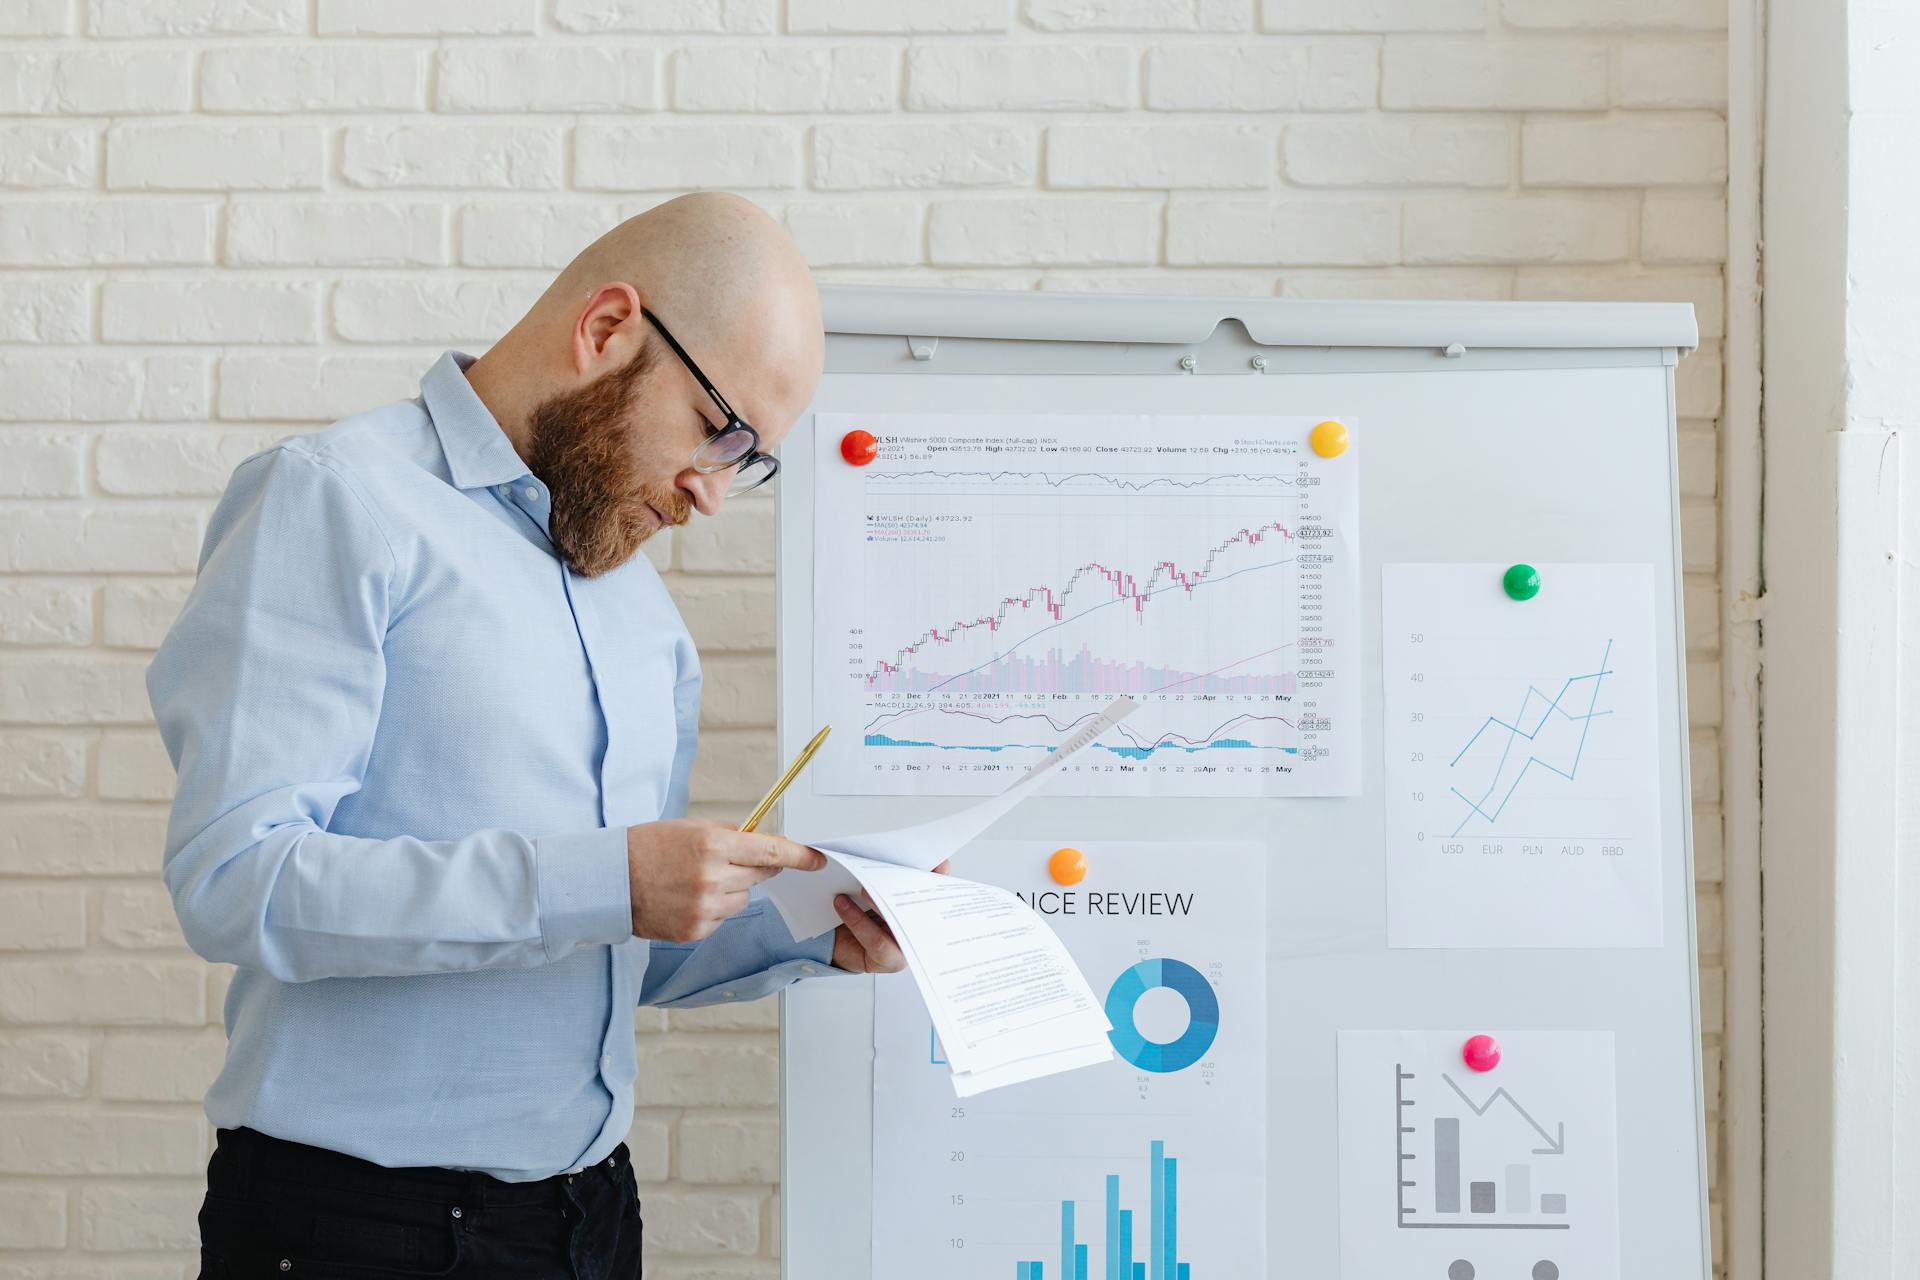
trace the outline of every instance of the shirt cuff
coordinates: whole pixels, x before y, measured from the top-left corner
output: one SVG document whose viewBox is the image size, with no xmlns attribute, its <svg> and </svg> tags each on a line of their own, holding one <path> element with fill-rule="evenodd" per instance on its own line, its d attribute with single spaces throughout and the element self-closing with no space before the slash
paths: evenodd
<svg viewBox="0 0 1920 1280">
<path fill-rule="evenodd" d="M 619 944 L 631 937 L 632 912 L 627 854 L 627 829 L 620 826 L 539 838 L 534 840 L 539 916 L 542 943 L 549 962 L 557 961 L 577 946 L 592 943 Z"/>
</svg>

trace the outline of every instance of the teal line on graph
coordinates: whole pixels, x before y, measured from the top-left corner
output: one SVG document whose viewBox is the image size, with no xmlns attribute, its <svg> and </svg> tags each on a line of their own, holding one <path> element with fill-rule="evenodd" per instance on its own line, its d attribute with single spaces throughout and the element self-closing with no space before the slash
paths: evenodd
<svg viewBox="0 0 1920 1280">
<path fill-rule="evenodd" d="M 1575 779 L 1592 720 L 1613 713 L 1596 711 L 1600 682 L 1605 676 L 1614 674 L 1607 666 L 1612 641 L 1608 639 L 1599 671 L 1567 678 L 1560 692 L 1551 701 L 1531 733 L 1518 725 L 1533 697 L 1547 697 L 1530 684 L 1512 724 L 1491 715 L 1448 764 L 1452 769 L 1492 726 L 1508 730 L 1508 739 L 1485 793 L 1477 802 L 1453 786 L 1448 789 L 1468 805 L 1468 813 L 1451 834 L 1457 837 L 1477 813 L 1491 823 L 1497 820 L 1530 768 L 1536 764 L 1570 781 Z M 1571 766 L 1563 770 L 1531 753 L 1496 807 L 1489 813 L 1484 805 L 1497 785 L 1518 739 L 1535 740 L 1555 712 L 1582 727 Z M 1580 716 L 1561 710 L 1561 704 L 1576 683 L 1592 681 L 1592 694 L 1588 711 Z"/>
<path fill-rule="evenodd" d="M 1105 1222 L 1103 1240 L 1103 1270 L 1099 1280 L 1191 1280 L 1190 1263 L 1178 1260 L 1178 1159 L 1165 1155 L 1165 1141 L 1151 1141 L 1148 1172 L 1150 1210 L 1144 1240 L 1133 1230 L 1138 1212 L 1119 1208 L 1120 1174 L 1105 1175 Z M 1059 1274 L 1062 1280 L 1089 1280 L 1089 1244 L 1077 1241 L 1075 1200 L 1061 1200 Z M 1016 1261 L 1015 1280 L 1047 1280 L 1045 1263 L 1040 1260 Z M 1144 1260 L 1134 1260 L 1134 1249 L 1143 1244 L 1148 1254 Z"/>
<path fill-rule="evenodd" d="M 1256 748 L 1252 742 L 1244 739 L 1222 739 L 1192 747 L 1166 742 L 1145 746 L 1112 746 L 1102 743 L 1090 744 L 1095 748 L 1129 759 L 1144 760 L 1159 751 L 1180 751 L 1188 754 L 1221 749 L 1256 750 L 1275 750 L 1290 754 L 1298 754 L 1298 747 L 1272 747 Z M 863 745 L 870 747 L 934 748 L 951 751 L 981 751 L 991 753 L 1004 751 L 1053 750 L 1053 744 L 1042 743 L 964 744 L 946 744 L 919 740 L 897 739 L 879 734 L 870 734 L 864 740 Z"/>
</svg>

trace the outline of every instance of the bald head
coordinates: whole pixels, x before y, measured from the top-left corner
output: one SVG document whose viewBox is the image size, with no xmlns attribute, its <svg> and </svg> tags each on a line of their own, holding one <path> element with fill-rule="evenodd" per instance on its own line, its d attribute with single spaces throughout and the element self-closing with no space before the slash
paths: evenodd
<svg viewBox="0 0 1920 1280">
<path fill-rule="evenodd" d="M 727 473 L 704 473 L 691 466 L 692 451 L 726 419 L 643 310 L 663 325 L 736 412 L 760 434 L 762 451 L 775 449 L 816 392 L 825 345 L 817 291 L 800 251 L 770 215 L 749 201 L 727 193 L 701 192 L 679 197 L 622 222 L 581 251 L 505 336 L 468 369 L 468 379 L 536 476 L 542 458 L 574 488 L 604 491 L 576 494 L 584 520 L 621 522 L 599 528 L 598 562 L 628 551 L 653 530 L 636 511 L 649 506 L 668 523 L 682 522 L 690 510 L 716 514 L 731 478 Z M 561 476 L 540 476 L 551 486 L 558 520 Z"/>
<path fill-rule="evenodd" d="M 581 251 L 495 349 L 519 370 L 556 383 L 549 391 L 592 379 L 608 367 L 575 350 L 581 334 L 611 348 L 609 355 L 616 367 L 659 335 L 637 310 L 642 306 L 656 315 L 735 408 L 765 436 L 782 435 L 813 394 L 822 367 L 823 339 L 817 290 L 797 246 L 765 210 L 730 192 L 698 192 L 675 198 L 619 224 Z M 608 294 L 617 285 L 633 293 L 631 301 Z"/>
</svg>

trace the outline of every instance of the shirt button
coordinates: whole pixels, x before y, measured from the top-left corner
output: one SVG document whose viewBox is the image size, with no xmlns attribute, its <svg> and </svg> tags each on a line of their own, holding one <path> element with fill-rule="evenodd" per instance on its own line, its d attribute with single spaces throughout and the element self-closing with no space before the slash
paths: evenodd
<svg viewBox="0 0 1920 1280">
<path fill-rule="evenodd" d="M 523 489 L 523 495 L 527 500 L 532 501 L 538 498 L 539 494 L 538 489 L 532 486 L 528 486 Z"/>
<path fill-rule="evenodd" d="M 812 974 L 816 972 L 816 967 L 810 963 L 803 963 L 800 967 L 802 972 L 806 974 Z"/>
<path fill-rule="evenodd" d="M 507 484 L 501 484 L 495 487 L 500 496 L 508 498 L 511 494 L 511 485 Z"/>
<path fill-rule="evenodd" d="M 612 1059 L 610 1054 L 603 1054 L 600 1061 L 602 1067 L 610 1067 Z"/>
<path fill-rule="evenodd" d="M 735 998 L 735 991 L 730 989 L 721 991 L 722 997 L 726 999 L 731 999 Z"/>
</svg>

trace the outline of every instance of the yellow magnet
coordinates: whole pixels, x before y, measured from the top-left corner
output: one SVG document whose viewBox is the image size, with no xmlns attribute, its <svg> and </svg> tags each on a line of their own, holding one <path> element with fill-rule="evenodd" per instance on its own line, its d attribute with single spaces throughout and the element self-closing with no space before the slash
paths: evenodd
<svg viewBox="0 0 1920 1280">
<path fill-rule="evenodd" d="M 1083 881 L 1087 870 L 1087 860 L 1084 853 L 1075 848 L 1065 847 L 1054 852 L 1049 859 L 1048 867 L 1051 877 L 1060 885 L 1073 885 Z"/>
<path fill-rule="evenodd" d="M 1327 458 L 1337 457 L 1346 451 L 1349 443 L 1348 429 L 1340 421 L 1328 420 L 1320 423 L 1312 430 L 1310 437 L 1311 446 L 1318 455 Z"/>
</svg>

